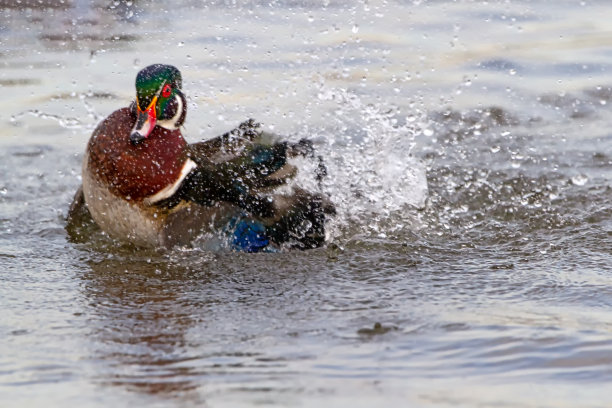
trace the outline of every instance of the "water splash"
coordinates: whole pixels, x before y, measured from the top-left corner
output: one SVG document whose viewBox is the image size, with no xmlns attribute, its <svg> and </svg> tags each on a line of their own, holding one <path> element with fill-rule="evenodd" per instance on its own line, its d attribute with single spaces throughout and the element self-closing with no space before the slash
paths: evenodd
<svg viewBox="0 0 612 408">
<path fill-rule="evenodd" d="M 56 121 L 61 127 L 74 130 L 77 129 L 82 129 L 92 131 L 105 116 L 99 114 L 91 104 L 86 99 L 95 95 L 90 91 L 90 92 L 78 94 L 77 96 L 86 111 L 87 117 L 92 120 L 86 122 L 74 117 L 71 117 L 44 112 L 38 109 L 31 109 L 12 115 L 9 119 L 11 123 L 15 124 L 22 118 L 26 116 L 31 116 L 42 119 Z"/>
<path fill-rule="evenodd" d="M 95 95 L 92 91 L 87 92 L 89 93 L 83 94 L 79 94 L 79 99 L 82 103 L 86 111 L 88 116 L 92 119 L 94 125 L 90 125 L 92 130 L 100 121 L 104 120 L 104 115 L 99 114 L 91 104 L 86 99 Z"/>
<path fill-rule="evenodd" d="M 328 169 L 328 177 L 324 180 L 322 188 L 336 205 L 338 215 L 330 227 L 331 238 L 346 235 L 347 229 L 381 237 L 408 228 L 413 228 L 415 224 L 415 210 L 424 206 L 428 193 L 425 165 L 411 153 L 415 145 L 415 137 L 428 131 L 429 125 L 424 113 L 417 109 L 405 118 L 397 108 L 377 103 L 366 103 L 358 96 L 348 90 L 321 86 L 317 95 L 320 101 L 333 103 L 335 107 L 328 115 L 329 127 L 318 134 L 325 140 L 325 145 L 317 147 Z"/>
<path fill-rule="evenodd" d="M 10 121 L 12 123 L 16 123 L 20 119 L 26 116 L 33 116 L 37 118 L 53 120 L 57 122 L 61 127 L 68 129 L 80 129 L 84 127 L 83 123 L 79 119 L 70 117 L 66 117 L 59 115 L 52 114 L 43 112 L 37 109 L 31 109 L 11 116 Z"/>
</svg>

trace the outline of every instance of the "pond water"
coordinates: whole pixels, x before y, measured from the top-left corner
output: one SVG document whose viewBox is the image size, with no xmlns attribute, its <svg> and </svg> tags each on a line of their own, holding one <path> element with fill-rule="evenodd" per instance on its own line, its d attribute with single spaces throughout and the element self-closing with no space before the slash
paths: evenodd
<svg viewBox="0 0 612 408">
<path fill-rule="evenodd" d="M 608 1 L 357 1 L 185 2 L 171 6 L 161 1 L 103 2 L 0 1 L 0 302 L 0 398 L 2 407 L 208 406 L 213 407 L 269 406 L 554 407 L 609 407 L 612 372 L 612 111 L 612 41 Z M 70 242 L 64 229 L 67 209 L 80 180 L 80 164 L 86 141 L 98 122 L 115 109 L 130 104 L 137 70 L 157 61 L 180 67 L 189 104 L 184 135 L 192 142 L 221 134 L 251 116 L 290 140 L 310 136 L 328 164 L 329 174 L 324 187 L 340 210 L 329 227 L 331 246 L 323 249 L 275 254 L 210 253 L 198 248 L 179 248 L 166 252 L 134 249 L 101 237 L 80 243 Z"/>
</svg>

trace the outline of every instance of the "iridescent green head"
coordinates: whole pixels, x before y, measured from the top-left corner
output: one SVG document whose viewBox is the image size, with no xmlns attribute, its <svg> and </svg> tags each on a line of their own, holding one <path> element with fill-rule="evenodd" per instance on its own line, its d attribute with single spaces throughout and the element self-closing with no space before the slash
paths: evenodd
<svg viewBox="0 0 612 408">
<path fill-rule="evenodd" d="M 172 130 L 176 129 L 184 122 L 186 111 L 186 100 L 181 91 L 182 79 L 180 71 L 175 66 L 160 64 L 155 64 L 142 69 L 136 76 L 136 101 L 135 105 L 137 116 L 137 120 L 130 137 L 133 143 L 138 143 L 144 140 L 153 130 L 156 125 Z"/>
</svg>

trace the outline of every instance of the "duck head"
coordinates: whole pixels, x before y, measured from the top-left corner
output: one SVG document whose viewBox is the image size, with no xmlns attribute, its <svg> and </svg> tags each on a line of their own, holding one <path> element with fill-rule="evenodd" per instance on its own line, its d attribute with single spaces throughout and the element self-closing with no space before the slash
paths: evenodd
<svg viewBox="0 0 612 408">
<path fill-rule="evenodd" d="M 161 64 L 155 64 L 142 69 L 136 76 L 136 100 L 133 105 L 136 116 L 136 122 L 130 134 L 130 140 L 132 144 L 139 144 L 148 137 L 156 126 L 171 130 L 179 128 L 184 122 L 186 114 L 186 99 L 181 90 L 182 84 L 181 72 L 174 66 Z"/>
</svg>

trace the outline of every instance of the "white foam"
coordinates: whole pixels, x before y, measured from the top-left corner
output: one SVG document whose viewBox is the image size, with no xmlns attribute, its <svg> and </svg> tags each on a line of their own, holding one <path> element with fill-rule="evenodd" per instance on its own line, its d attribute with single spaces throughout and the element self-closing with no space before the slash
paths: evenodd
<svg viewBox="0 0 612 408">
<path fill-rule="evenodd" d="M 302 136 L 314 138 L 317 143 L 315 152 L 321 155 L 327 168 L 328 176 L 324 179 L 322 188 L 335 204 L 338 214 L 331 227 L 332 235 L 336 236 L 347 228 L 358 226 L 358 230 L 371 232 L 408 227 L 406 223 L 414 224 L 416 209 L 424 207 L 428 192 L 425 164 L 411 154 L 416 137 L 429 127 L 425 115 L 418 112 L 411 112 L 411 117 L 404 120 L 395 109 L 381 105 L 364 103 L 358 96 L 344 89 L 331 89 L 322 87 L 318 97 L 325 101 L 333 101 L 337 107 L 332 116 L 334 123 L 313 135 L 312 129 Z M 303 170 L 298 177 L 298 183 L 312 190 L 314 186 L 312 177 L 306 178 Z M 300 169 L 316 166 L 311 161 L 309 166 L 306 162 L 300 163 Z"/>
</svg>

